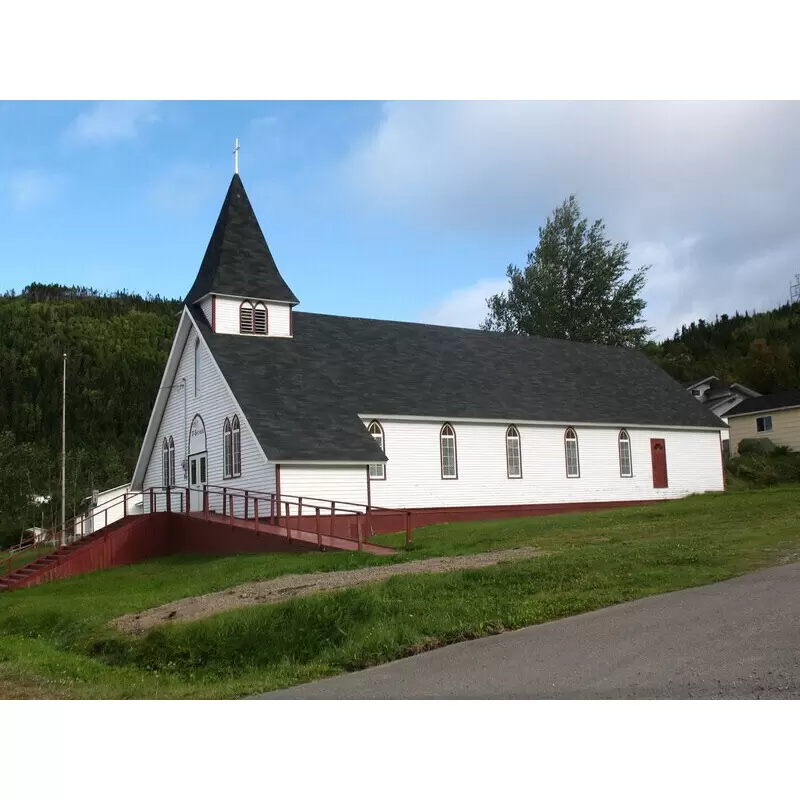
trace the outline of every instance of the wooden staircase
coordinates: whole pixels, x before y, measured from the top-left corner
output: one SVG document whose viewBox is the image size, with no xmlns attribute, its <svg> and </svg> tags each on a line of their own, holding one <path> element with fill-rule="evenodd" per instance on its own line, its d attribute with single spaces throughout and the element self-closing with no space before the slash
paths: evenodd
<svg viewBox="0 0 800 800">
<path fill-rule="evenodd" d="M 119 520 L 96 532 L 85 536 L 46 554 L 18 568 L 0 576 L 0 591 L 18 588 L 22 586 L 31 585 L 30 578 L 45 572 L 69 559 L 76 552 L 89 546 L 98 540 L 113 533 L 131 520 L 130 518 Z"/>
<path fill-rule="evenodd" d="M 271 523 L 268 518 L 246 519 L 210 512 L 155 511 L 150 513 L 125 517 L 0 576 L 0 591 L 12 590 L 74 576 L 91 571 L 140 562 L 149 558 L 162 557 L 175 553 L 195 552 L 208 555 L 217 554 L 326 550 L 359 551 L 375 555 L 389 555 L 397 552 L 391 548 L 364 541 L 364 537 L 352 539 L 328 533 L 302 531 L 298 526 Z"/>
</svg>

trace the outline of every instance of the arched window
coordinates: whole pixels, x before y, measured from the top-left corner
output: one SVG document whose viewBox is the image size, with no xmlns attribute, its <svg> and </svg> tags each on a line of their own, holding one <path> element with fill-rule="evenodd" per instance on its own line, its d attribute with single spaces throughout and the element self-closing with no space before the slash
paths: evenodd
<svg viewBox="0 0 800 800">
<path fill-rule="evenodd" d="M 442 479 L 457 479 L 457 456 L 455 432 L 452 426 L 448 422 L 441 428 L 440 437 L 441 475 Z"/>
<path fill-rule="evenodd" d="M 576 478 L 580 477 L 579 451 L 577 434 L 573 428 L 568 428 L 565 433 L 565 445 L 566 473 L 568 478 Z"/>
<path fill-rule="evenodd" d="M 618 439 L 618 443 L 620 470 L 620 477 L 632 477 L 632 466 L 631 443 L 627 431 L 623 429 L 619 432 Z"/>
<path fill-rule="evenodd" d="M 247 300 L 241 303 L 239 312 L 240 322 L 240 334 L 252 334 L 254 331 L 254 311 L 253 304 Z"/>
<path fill-rule="evenodd" d="M 267 335 L 268 331 L 268 316 L 266 306 L 262 303 L 256 303 L 254 310 L 253 332 L 257 335 Z"/>
<path fill-rule="evenodd" d="M 168 486 L 176 486 L 175 473 L 175 450 L 173 437 L 170 435 L 168 443 L 168 467 L 169 477 Z"/>
<path fill-rule="evenodd" d="M 201 358 L 200 345 L 199 338 L 195 341 L 194 354 L 194 386 L 195 396 L 198 396 L 200 392 L 201 370 Z"/>
<path fill-rule="evenodd" d="M 207 435 L 203 419 L 198 413 L 194 415 L 189 431 L 188 452 L 188 456 L 207 452 Z"/>
<path fill-rule="evenodd" d="M 381 449 L 385 451 L 384 440 L 384 435 L 382 427 L 377 421 L 372 421 L 368 427 L 368 431 Z M 369 477 L 372 479 L 377 479 L 381 480 L 385 479 L 385 463 L 379 463 L 369 465 Z"/>
<path fill-rule="evenodd" d="M 167 438 L 165 437 L 162 443 L 162 486 L 170 486 L 169 461 L 169 447 Z"/>
<path fill-rule="evenodd" d="M 226 418 L 224 423 L 223 434 L 223 474 L 224 478 L 231 478 L 233 470 L 232 437 L 232 432 L 230 420 Z"/>
<path fill-rule="evenodd" d="M 507 430 L 506 437 L 507 474 L 509 478 L 522 478 L 521 457 L 521 450 L 520 435 L 518 430 L 515 426 L 510 426 Z"/>
<path fill-rule="evenodd" d="M 232 439 L 233 467 L 233 476 L 237 477 L 241 476 L 241 439 L 240 424 L 238 416 L 234 416 L 232 424 Z"/>
</svg>

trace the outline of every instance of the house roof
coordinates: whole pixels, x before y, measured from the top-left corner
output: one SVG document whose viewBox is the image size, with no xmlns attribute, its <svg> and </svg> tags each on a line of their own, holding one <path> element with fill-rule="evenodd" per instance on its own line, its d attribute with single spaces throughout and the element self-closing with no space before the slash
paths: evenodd
<svg viewBox="0 0 800 800">
<path fill-rule="evenodd" d="M 772 394 L 749 398 L 734 406 L 726 415 L 728 417 L 792 407 L 800 406 L 800 388 L 795 388 Z"/>
<path fill-rule="evenodd" d="M 196 278 L 185 299 L 185 304 L 190 305 L 210 293 L 281 301 L 295 304 L 299 301 L 281 276 L 238 174 L 234 174 Z"/>
<path fill-rule="evenodd" d="M 191 314 L 269 460 L 377 461 L 385 458 L 358 416 L 424 416 L 457 423 L 459 418 L 549 422 L 722 428 L 726 425 L 684 390 L 659 367 L 635 350 L 458 328 L 307 313 L 293 313 L 293 338 L 240 336 L 212 332 L 201 311 L 191 307 Z"/>
<path fill-rule="evenodd" d="M 689 381 L 681 383 L 684 389 L 689 390 L 697 386 L 705 383 L 709 383 L 718 379 L 714 375 L 703 378 Z"/>
<path fill-rule="evenodd" d="M 728 398 L 733 395 L 730 385 L 715 378 L 710 381 L 709 387 L 705 393 L 706 402 L 710 402 L 719 399 Z"/>
<path fill-rule="evenodd" d="M 731 403 L 736 404 L 742 400 L 753 397 L 759 397 L 758 393 L 739 383 L 725 383 L 714 376 L 710 376 L 698 381 L 685 382 L 681 384 L 686 391 L 692 391 L 696 387 L 703 384 L 707 384 L 708 388 L 698 396 L 698 400 L 706 405 L 712 412 L 721 417 L 726 417 L 728 413 L 727 409 L 732 407 Z"/>
</svg>

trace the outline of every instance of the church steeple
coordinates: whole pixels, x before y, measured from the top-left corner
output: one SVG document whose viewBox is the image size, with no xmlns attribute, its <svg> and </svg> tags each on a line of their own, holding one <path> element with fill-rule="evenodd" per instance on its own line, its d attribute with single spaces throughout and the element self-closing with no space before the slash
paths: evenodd
<svg viewBox="0 0 800 800">
<path fill-rule="evenodd" d="M 194 282 L 185 299 L 187 305 L 194 303 L 209 295 L 224 295 L 285 303 L 293 306 L 299 302 L 280 274 L 246 193 L 238 171 L 233 176 L 201 265 Z"/>
</svg>

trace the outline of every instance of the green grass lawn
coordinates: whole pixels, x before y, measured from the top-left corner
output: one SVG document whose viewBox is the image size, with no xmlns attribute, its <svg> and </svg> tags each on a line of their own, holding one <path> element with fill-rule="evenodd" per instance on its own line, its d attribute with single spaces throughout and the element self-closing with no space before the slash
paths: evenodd
<svg viewBox="0 0 800 800">
<path fill-rule="evenodd" d="M 401 560 L 537 545 L 550 554 L 544 557 L 459 573 L 397 576 L 383 583 L 290 600 L 282 604 L 248 607 L 203 620 L 155 629 L 140 637 L 126 637 L 107 626 L 114 617 L 185 597 L 284 574 L 346 569 L 386 562 L 384 558 L 355 553 L 264 554 L 216 558 L 176 557 L 87 575 L 48 585 L 0 594 L 0 697 L 235 697 L 369 666 L 436 646 L 561 617 L 636 598 L 725 579 L 766 566 L 800 560 L 800 486 L 694 497 L 659 505 L 594 513 L 436 526 L 416 531 L 412 548 L 388 559 Z M 381 542 L 401 546 L 402 536 L 379 537 Z"/>
</svg>

